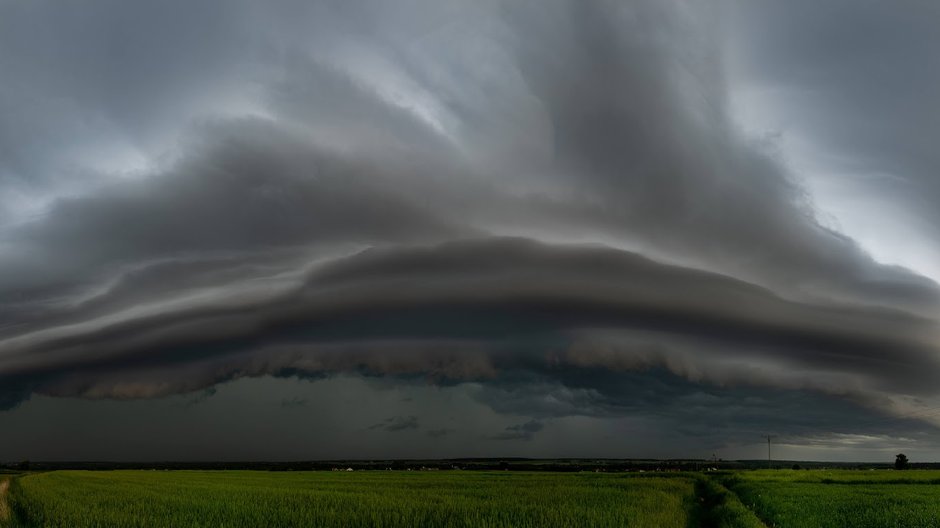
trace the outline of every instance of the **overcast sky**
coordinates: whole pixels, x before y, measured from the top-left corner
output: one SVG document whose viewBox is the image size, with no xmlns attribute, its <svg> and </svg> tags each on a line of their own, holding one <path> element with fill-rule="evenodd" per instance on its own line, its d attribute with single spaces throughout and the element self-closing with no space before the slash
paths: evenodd
<svg viewBox="0 0 940 528">
<path fill-rule="evenodd" d="M 758 458 L 766 454 L 760 435 L 779 435 L 778 458 L 891 461 L 900 449 L 914 461 L 940 460 L 940 269 L 940 60 L 940 9 L 931 0 L 458 0 L 69 2 L 0 0 L 0 460 L 151 460 L 521 456 Z"/>
</svg>

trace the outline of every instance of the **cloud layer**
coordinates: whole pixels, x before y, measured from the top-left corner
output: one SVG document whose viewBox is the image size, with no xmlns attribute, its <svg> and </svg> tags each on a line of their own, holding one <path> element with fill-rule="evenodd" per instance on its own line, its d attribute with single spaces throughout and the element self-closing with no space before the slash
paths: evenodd
<svg viewBox="0 0 940 528">
<path fill-rule="evenodd" d="M 663 395 L 646 399 L 645 415 L 710 390 L 700 405 L 724 412 L 759 393 L 796 415 L 799 398 L 820 398 L 855 410 L 860 431 L 874 418 L 918 416 L 938 404 L 940 286 L 906 268 L 876 262 L 859 242 L 831 226 L 795 166 L 743 132 L 735 118 L 729 50 L 720 12 L 755 18 L 766 12 L 725 2 L 493 2 L 411 2 L 393 9 L 383 3 L 166 3 L 150 8 L 115 3 L 81 7 L 68 18 L 53 3 L 0 4 L 0 67 L 16 78 L 0 92 L 0 205 L 0 407 L 12 408 L 33 394 L 96 399 L 151 398 L 204 390 L 233 379 L 264 376 L 312 378 L 349 373 L 397 382 L 482 387 L 477 400 L 516 416 L 533 417 L 485 436 L 529 441 L 545 424 L 533 418 L 628 415 L 645 390 Z M 930 154 L 906 156 L 872 135 L 838 134 L 844 140 L 885 145 L 881 161 L 932 190 Z M 371 427 L 391 431 L 417 429 L 420 417 L 401 414 Z M 39 34 L 28 29 L 54 18 L 54 31 Z M 283 408 L 308 408 L 315 402 L 284 399 Z M 933 225 L 932 213 L 916 208 L 919 225 Z M 460 434 L 448 427 L 427 432 L 435 438 Z"/>
</svg>

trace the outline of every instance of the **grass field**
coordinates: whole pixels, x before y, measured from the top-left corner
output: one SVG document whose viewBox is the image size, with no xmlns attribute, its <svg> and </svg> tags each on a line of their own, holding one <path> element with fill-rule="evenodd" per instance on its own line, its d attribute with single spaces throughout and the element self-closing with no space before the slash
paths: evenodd
<svg viewBox="0 0 940 528">
<path fill-rule="evenodd" d="M 6 499 L 11 477 L 6 475 L 0 474 L 0 526 L 9 523 L 10 519 L 10 513 L 7 501 Z"/>
<path fill-rule="evenodd" d="M 612 526 L 687 528 L 696 503 L 694 478 L 649 478 L 587 473 L 443 472 L 289 472 L 109 471 L 103 472 L 61 471 L 19 477 L 11 490 L 11 504 L 17 516 L 11 526 L 87 527 L 98 526 L 130 526 L 180 527 L 197 526 L 393 526 L 511 527 L 559 526 Z"/>
<path fill-rule="evenodd" d="M 736 473 L 722 480 L 728 486 L 770 526 L 785 528 L 940 528 L 940 471 L 799 471 L 775 470 Z"/>
<path fill-rule="evenodd" d="M 262 471 L 126 471 L 59 471 L 21 475 L 10 481 L 8 493 L 10 517 L 3 521 L 4 503 L 0 500 L 0 526 L 85 527 L 190 527 L 249 526 L 452 527 L 619 526 L 653 528 L 846 528 L 940 528 L 940 471 L 793 471 L 789 470 L 662 474 L 637 474 L 453 471 L 266 472 Z"/>
</svg>

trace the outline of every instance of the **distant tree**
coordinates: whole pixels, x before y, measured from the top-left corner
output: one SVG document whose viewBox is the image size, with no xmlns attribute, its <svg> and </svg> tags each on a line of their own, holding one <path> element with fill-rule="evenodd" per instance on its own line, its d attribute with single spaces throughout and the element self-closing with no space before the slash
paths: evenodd
<svg viewBox="0 0 940 528">
<path fill-rule="evenodd" d="M 803 468 L 798 464 L 794 464 L 792 467 L 793 470 L 800 470 Z"/>
<path fill-rule="evenodd" d="M 28 460 L 24 460 L 17 465 L 17 469 L 21 471 L 28 471 L 30 468 L 30 463 Z"/>
<path fill-rule="evenodd" d="M 909 461 L 906 455 L 904 453 L 896 455 L 895 466 L 895 470 L 903 470 L 907 469 L 909 465 Z"/>
</svg>

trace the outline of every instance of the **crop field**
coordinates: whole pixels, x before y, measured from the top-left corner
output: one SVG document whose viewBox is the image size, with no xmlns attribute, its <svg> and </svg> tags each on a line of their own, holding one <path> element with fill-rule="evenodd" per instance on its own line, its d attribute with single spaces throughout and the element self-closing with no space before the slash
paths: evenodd
<svg viewBox="0 0 940 528">
<path fill-rule="evenodd" d="M 6 499 L 11 477 L 6 475 L 0 474 L 0 526 L 9 522 L 10 518 L 10 513 Z"/>
<path fill-rule="evenodd" d="M 448 471 L 268 472 L 262 471 L 59 471 L 0 477 L 0 489 L 6 489 L 6 502 L 0 497 L 0 526 L 83 527 L 115 526 L 144 527 L 288 526 L 415 527 L 521 527 L 554 526 L 704 528 L 917 528 L 940 527 L 940 471 L 793 471 L 787 470 L 665 474 Z"/>
<path fill-rule="evenodd" d="M 830 471 L 804 471 L 773 470 L 735 473 L 721 480 L 727 486 L 769 526 L 788 528 L 940 528 L 940 471 Z"/>
<path fill-rule="evenodd" d="M 687 528 L 695 500 L 693 478 L 647 478 L 589 473 L 443 472 L 297 472 L 209 471 L 59 471 L 19 477 L 11 489 L 9 500 L 15 515 L 10 526 L 88 527 L 97 526 L 144 526 L 167 527 L 210 526 L 375 526 L 456 527 L 615 526 Z"/>
</svg>

